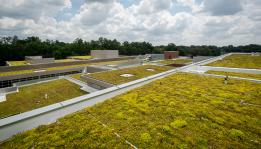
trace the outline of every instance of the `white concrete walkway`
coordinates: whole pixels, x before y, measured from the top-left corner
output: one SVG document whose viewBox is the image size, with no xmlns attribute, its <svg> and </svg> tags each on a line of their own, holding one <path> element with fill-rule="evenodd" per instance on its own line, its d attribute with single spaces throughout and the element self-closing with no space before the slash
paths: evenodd
<svg viewBox="0 0 261 149">
<path fill-rule="evenodd" d="M 228 77 L 233 79 L 244 80 L 253 82 L 257 83 L 261 83 L 261 80 L 248 78 L 245 78 L 233 76 L 228 76 Z M 198 74 L 202 75 L 216 77 L 223 78 L 227 77 L 225 75 L 221 75 L 211 74 L 200 73 L 194 72 L 189 72 L 191 73 Z"/>
<path fill-rule="evenodd" d="M 197 65 L 193 66 L 183 70 L 183 72 L 198 72 L 202 73 L 206 72 L 210 70 L 217 71 L 233 72 L 240 73 L 256 74 L 261 74 L 261 70 L 259 69 L 254 69 L 238 68 L 234 68 L 224 67 L 220 67 L 204 66 L 200 66 Z"/>
</svg>

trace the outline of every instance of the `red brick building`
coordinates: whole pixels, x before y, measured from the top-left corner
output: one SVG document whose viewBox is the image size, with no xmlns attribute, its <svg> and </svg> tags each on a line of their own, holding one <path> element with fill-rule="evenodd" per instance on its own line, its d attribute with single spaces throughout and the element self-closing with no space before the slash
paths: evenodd
<svg viewBox="0 0 261 149">
<path fill-rule="evenodd" d="M 179 51 L 164 51 L 164 57 L 165 59 L 169 59 L 178 58 L 179 56 Z"/>
</svg>

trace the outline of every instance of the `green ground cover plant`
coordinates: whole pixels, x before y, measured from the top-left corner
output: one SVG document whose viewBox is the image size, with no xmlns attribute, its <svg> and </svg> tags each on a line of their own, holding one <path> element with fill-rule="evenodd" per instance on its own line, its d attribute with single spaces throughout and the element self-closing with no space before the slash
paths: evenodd
<svg viewBox="0 0 261 149">
<path fill-rule="evenodd" d="M 224 84 L 223 79 L 219 78 L 204 76 L 195 74 L 179 73 L 155 81 L 146 85 L 123 94 L 84 110 L 61 119 L 57 122 L 53 124 L 45 126 L 41 126 L 35 129 L 15 136 L 0 145 L 4 148 L 12 147 L 13 148 L 39 148 L 43 147 L 47 148 L 55 146 L 64 147 L 71 147 L 78 144 L 91 148 L 95 146 L 104 145 L 101 138 L 107 138 L 107 134 L 104 134 L 103 129 L 98 126 L 98 122 L 89 117 L 89 113 L 109 128 L 139 148 L 216 148 L 220 149 L 225 148 L 259 148 L 261 143 L 260 134 L 261 124 L 260 126 L 261 112 L 260 107 L 241 104 L 244 103 L 251 103 L 257 105 L 261 105 L 261 92 L 260 94 L 261 84 L 256 83 L 231 79 L 228 84 Z M 120 143 L 114 143 L 115 138 L 108 138 L 110 148 L 123 148 Z M 91 132 L 93 129 L 100 132 L 94 138 Z M 87 128 L 88 134 L 84 133 Z"/>
<path fill-rule="evenodd" d="M 81 81 L 81 78 L 80 78 L 82 74 L 83 73 L 77 74 L 76 74 L 69 76 L 73 78 Z"/>
<path fill-rule="evenodd" d="M 105 149 L 106 148 L 128 148 L 127 144 L 124 141 L 126 140 L 116 137 L 112 130 L 105 127 L 96 119 L 90 114 L 85 112 L 78 112 L 77 114 L 69 115 L 64 118 L 59 120 L 55 123 L 47 126 L 41 126 L 37 128 L 18 135 L 12 139 L 6 142 L 7 143 L 0 144 L 0 148 L 10 148 L 14 149 L 27 148 L 33 148 L 37 149 L 48 148 L 82 148 L 86 149 L 101 148 Z M 60 131 L 63 130 L 63 132 Z"/>
<path fill-rule="evenodd" d="M 6 96 L 6 101 L 2 102 L 0 102 L 0 118 L 15 114 L 24 112 L 49 105 L 55 103 L 69 99 L 86 94 L 86 92 L 82 91 L 79 86 L 68 81 L 64 79 L 58 79 L 60 80 L 56 80 L 28 86 L 26 86 L 19 88 L 19 92 L 8 94 Z M 49 95 L 48 96 L 47 99 L 45 98 L 45 94 Z"/>
<path fill-rule="evenodd" d="M 18 66 L 23 65 L 27 65 L 27 62 L 25 61 L 8 61 L 8 63 L 12 66 Z"/>
<path fill-rule="evenodd" d="M 73 68 L 84 67 L 89 65 L 91 64 L 80 64 L 78 65 L 70 65 L 66 66 L 54 67 L 44 68 L 40 70 L 50 71 L 63 70 Z M 3 76 L 9 76 L 18 75 L 22 74 L 35 73 L 36 69 L 34 70 L 35 69 L 31 69 L 27 70 L 13 71 L 6 72 L 2 72 L 0 73 L 0 77 Z M 39 70 L 38 68 L 37 70 Z"/>
<path fill-rule="evenodd" d="M 68 58 L 77 59 L 87 60 L 93 58 L 89 55 L 85 55 L 87 56 L 71 56 Z"/>
<path fill-rule="evenodd" d="M 211 74 L 223 75 L 228 76 L 233 76 L 245 78 L 257 79 L 261 80 L 261 74 L 253 74 L 245 73 L 231 72 L 220 71 L 216 71 L 210 70 L 211 71 L 207 71 L 206 73 Z"/>
<path fill-rule="evenodd" d="M 261 56 L 257 56 L 257 55 L 252 56 L 251 54 L 233 54 L 229 56 L 224 58 L 224 59 L 213 62 L 214 63 L 207 64 L 207 66 L 225 67 L 242 68 L 257 69 L 261 69 Z"/>
<path fill-rule="evenodd" d="M 113 84 L 117 85 L 129 82 L 135 80 L 143 78 L 149 76 L 166 71 L 174 68 L 172 67 L 161 66 L 149 65 L 145 65 L 141 66 L 122 69 L 96 73 L 88 74 L 87 76 L 100 80 Z M 135 76 L 127 77 L 119 76 L 123 74 L 131 74 Z M 155 71 L 150 71 L 146 69 L 152 69 Z"/>
<path fill-rule="evenodd" d="M 23 74 L 34 73 L 34 70 L 18 70 L 20 71 L 16 71 L 2 72 L 0 73 L 0 77 L 9 76 L 18 75 Z"/>
<path fill-rule="evenodd" d="M 60 60 L 55 60 L 55 63 L 67 62 L 71 62 L 76 60 L 70 59 L 58 59 Z"/>
<path fill-rule="evenodd" d="M 192 62 L 192 59 L 177 59 L 173 60 L 165 60 L 158 62 L 161 64 L 166 64 L 164 65 L 173 64 L 184 64 Z"/>
<path fill-rule="evenodd" d="M 11 64 L 11 66 L 17 66 L 24 65 L 28 65 L 26 61 L 8 61 L 9 64 Z M 66 62 L 75 61 L 72 59 L 61 59 L 59 60 L 55 60 L 56 63 L 62 62 Z"/>
<path fill-rule="evenodd" d="M 91 64 L 79 64 L 77 65 L 70 65 L 66 66 L 54 67 L 47 68 L 44 70 L 50 71 L 61 70 L 75 68 L 81 67 L 85 67 Z"/>
</svg>

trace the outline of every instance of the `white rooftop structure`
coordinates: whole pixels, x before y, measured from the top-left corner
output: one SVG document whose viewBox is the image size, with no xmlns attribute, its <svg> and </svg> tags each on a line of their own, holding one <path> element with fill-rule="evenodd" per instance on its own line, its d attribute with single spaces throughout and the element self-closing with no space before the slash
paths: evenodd
<svg viewBox="0 0 261 149">
<path fill-rule="evenodd" d="M 92 58 L 97 58 L 101 59 L 108 58 L 118 58 L 119 56 L 119 51 L 117 50 L 91 50 L 91 54 Z"/>
</svg>

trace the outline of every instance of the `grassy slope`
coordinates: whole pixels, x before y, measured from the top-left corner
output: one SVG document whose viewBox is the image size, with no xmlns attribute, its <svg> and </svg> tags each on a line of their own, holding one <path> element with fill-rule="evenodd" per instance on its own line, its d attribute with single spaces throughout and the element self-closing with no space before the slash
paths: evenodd
<svg viewBox="0 0 261 149">
<path fill-rule="evenodd" d="M 55 144 L 62 146 L 85 145 L 90 148 L 99 144 L 104 145 L 104 142 L 96 142 L 102 138 L 108 137 L 103 133 L 103 129 L 98 127 L 96 122 L 89 120 L 89 112 L 99 120 L 107 125 L 132 143 L 140 148 L 238 148 L 258 148 L 261 142 L 260 135 L 260 128 L 261 110 L 257 107 L 240 104 L 241 99 L 245 102 L 257 104 L 261 105 L 260 101 L 261 97 L 260 89 L 261 85 L 246 81 L 230 80 L 228 85 L 223 85 L 223 79 L 190 74 L 177 74 L 161 79 L 113 98 L 104 102 L 75 114 L 62 119 L 57 123 L 48 126 L 40 127 L 34 130 L 18 135 L 1 145 L 4 147 L 23 147 L 42 146 L 49 147 Z M 94 137 L 90 131 L 101 131 Z M 108 145 L 120 145 L 113 142 Z"/>
<path fill-rule="evenodd" d="M 58 102 L 73 98 L 79 96 L 86 94 L 84 91 L 80 90 L 80 86 L 77 85 L 70 82 L 66 80 L 62 79 L 63 80 L 57 80 L 29 86 L 27 86 L 19 88 L 19 92 L 14 93 L 6 95 L 7 99 L 5 102 L 0 102 L 0 117 L 1 117 L 28 111 L 34 109 L 48 105 Z M 48 95 L 48 99 L 45 99 L 45 93 L 49 94 Z M 36 102 L 41 101 L 38 103 Z"/>
<path fill-rule="evenodd" d="M 225 67 L 243 68 L 256 69 L 261 69 L 261 56 L 253 56 L 249 54 L 243 54 L 245 55 L 239 54 L 233 54 L 233 55 L 223 58 L 225 59 L 219 60 L 217 61 L 206 65 L 210 66 Z"/>
<path fill-rule="evenodd" d="M 211 74 L 224 75 L 229 76 L 233 76 L 245 78 L 257 79 L 261 80 L 261 74 L 255 74 L 243 73 L 231 72 L 217 71 L 209 70 L 211 71 L 207 71 L 206 73 Z"/>
<path fill-rule="evenodd" d="M 174 68 L 170 67 L 166 67 L 151 65 L 143 65 L 145 66 L 141 66 L 129 68 L 111 71 L 94 73 L 87 75 L 93 78 L 107 82 L 113 84 L 120 84 L 143 78 L 144 77 L 156 74 L 162 72 L 172 69 Z M 119 76 L 123 74 L 131 74 L 135 75 L 131 77 L 125 77 Z M 145 69 L 151 68 L 155 70 L 156 71 L 149 71 Z"/>
<path fill-rule="evenodd" d="M 183 64 L 192 62 L 192 59 L 178 59 L 174 60 L 167 60 L 161 61 L 158 63 L 165 64 Z"/>
</svg>

